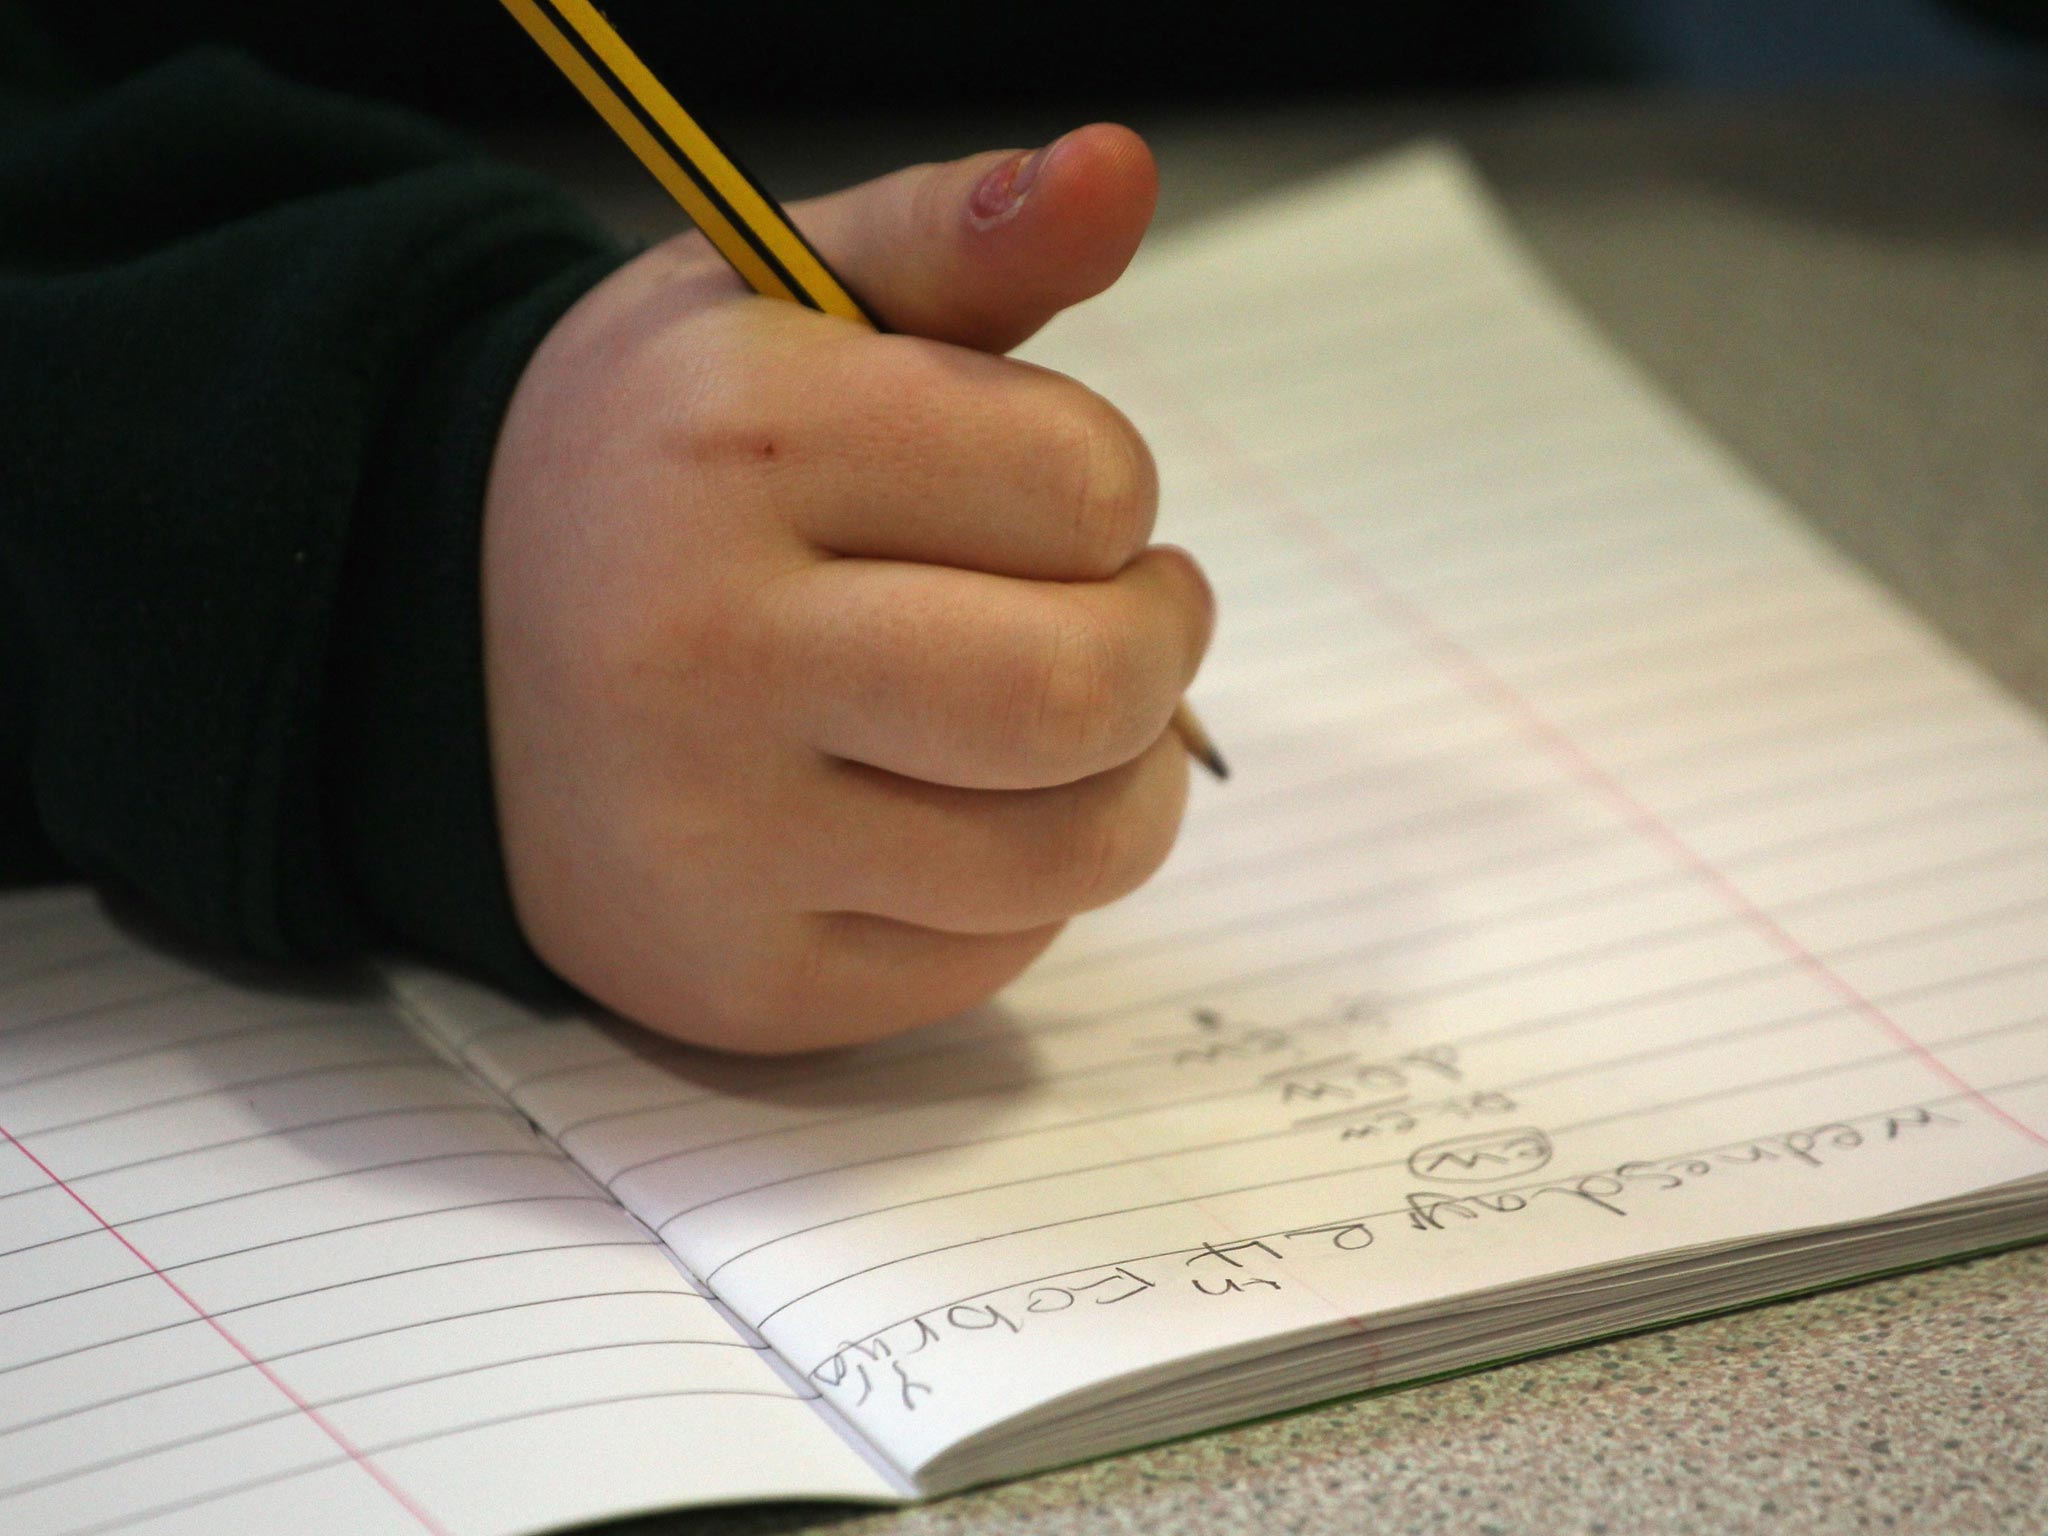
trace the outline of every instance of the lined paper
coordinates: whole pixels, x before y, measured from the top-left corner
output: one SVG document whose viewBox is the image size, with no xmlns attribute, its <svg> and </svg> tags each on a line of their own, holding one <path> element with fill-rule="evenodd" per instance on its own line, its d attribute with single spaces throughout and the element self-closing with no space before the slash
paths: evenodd
<svg viewBox="0 0 2048 1536">
<path fill-rule="evenodd" d="M 1130 411 L 1160 457 L 1167 507 L 1160 534 L 1195 548 L 1218 584 L 1224 623 L 1193 701 L 1233 761 L 1228 786 L 1200 786 L 1178 851 L 1153 886 L 1078 923 L 996 1004 L 935 1031 L 798 1064 L 722 1061 L 601 1022 L 535 1018 L 441 977 L 399 983 L 453 1050 L 510 1096 L 892 1459 L 932 1488 L 1246 1411 L 1736 1301 L 2048 1227 L 2039 1180 L 2048 1170 L 2048 735 L 1823 545 L 1622 366 L 1533 274 L 1451 156 L 1425 151 L 1246 214 L 1150 258 L 1108 298 L 1058 322 L 1029 355 L 1082 377 Z M 1264 1353 L 1343 1340 L 1342 1370 Z M 963 1451 L 1020 1416 L 1009 1458 Z M 1042 1405 L 1063 1403 L 1088 1433 L 1060 1441 Z"/>
<path fill-rule="evenodd" d="M 598 1018 L 539 1016 L 451 977 L 394 967 L 386 984 L 215 972 L 125 932 L 78 892 L 0 898 L 0 1527 L 11 1532 L 521 1532 L 673 1504 L 783 1495 L 883 1499 L 948 1488 L 1305 1401 L 2048 1231 L 2048 736 L 1647 392 L 1532 274 L 1455 158 L 1424 151 L 1277 202 L 1150 255 L 1111 298 L 1061 320 L 1030 354 L 1086 379 L 1132 412 L 1161 458 L 1168 537 L 1195 547 L 1219 585 L 1225 623 L 1193 700 L 1232 756 L 1232 783 L 1199 786 L 1182 843 L 1151 887 L 1079 922 L 995 1003 L 929 1032 L 795 1063 L 718 1059 Z"/>
<path fill-rule="evenodd" d="M 0 899 L 0 1528 L 15 1536 L 111 1531 L 510 1532 L 664 1505 L 801 1491 L 873 1499 L 892 1491 L 791 1380 L 686 1277 L 665 1250 L 511 1108 L 434 1053 L 377 990 L 273 985 L 255 974 L 225 978 L 136 943 L 77 892 Z"/>
</svg>

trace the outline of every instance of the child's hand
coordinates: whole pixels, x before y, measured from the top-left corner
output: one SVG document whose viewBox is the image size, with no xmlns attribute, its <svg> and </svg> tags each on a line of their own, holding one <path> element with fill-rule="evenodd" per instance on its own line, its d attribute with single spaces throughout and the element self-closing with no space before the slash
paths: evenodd
<svg viewBox="0 0 2048 1536">
<path fill-rule="evenodd" d="M 1148 544 L 1157 486 L 1147 448 L 1117 410 L 1069 379 L 995 355 L 1119 275 L 1149 222 L 1156 182 L 1148 151 L 1126 130 L 1101 126 L 1070 134 L 1028 169 L 1011 153 L 909 170 L 797 210 L 797 220 L 852 288 L 903 335 L 883 335 L 749 294 L 699 236 L 681 236 L 637 258 L 586 296 L 546 338 L 516 389 L 491 468 L 484 542 L 487 686 L 500 822 L 515 905 L 530 942 L 561 975 L 610 1007 L 672 1035 L 726 1048 L 778 1052 L 859 1040 L 933 1020 L 985 998 L 1038 955 L 1068 916 L 1125 894 L 1158 867 L 1174 838 L 1186 793 L 1185 755 L 1166 725 L 1208 642 L 1213 601 L 1191 559 Z"/>
</svg>

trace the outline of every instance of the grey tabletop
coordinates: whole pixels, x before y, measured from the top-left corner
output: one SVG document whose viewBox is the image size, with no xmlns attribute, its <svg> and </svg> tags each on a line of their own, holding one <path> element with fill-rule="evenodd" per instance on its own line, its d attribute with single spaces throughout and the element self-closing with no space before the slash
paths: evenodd
<svg viewBox="0 0 2048 1536">
<path fill-rule="evenodd" d="M 2048 112 L 2011 99 L 1869 95 L 1797 100 L 1603 97 L 1134 115 L 1163 165 L 1162 226 L 1171 227 L 1421 135 L 1462 143 L 1553 275 L 1612 339 L 1764 479 L 2033 707 L 2048 705 Z M 2002 1254 L 1236 1428 L 906 1510 L 787 1505 L 673 1515 L 616 1527 L 643 1536 L 832 1530 L 845 1536 L 1051 1536 L 1097 1531 L 1462 1533 L 2033 1532 L 2048 1530 L 2048 1249 Z M 912 161 L 1043 140 L 1071 123 L 1032 113 L 973 121 L 731 124 L 728 131 L 774 190 L 792 199 Z M 511 149 L 565 176 L 618 228 L 653 236 L 676 220 L 609 144 L 576 136 Z"/>
</svg>

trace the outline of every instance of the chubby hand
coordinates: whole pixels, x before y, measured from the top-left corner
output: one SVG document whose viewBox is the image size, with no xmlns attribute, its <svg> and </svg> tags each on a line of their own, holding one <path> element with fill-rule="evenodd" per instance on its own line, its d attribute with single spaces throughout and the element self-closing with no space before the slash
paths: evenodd
<svg viewBox="0 0 2048 1536">
<path fill-rule="evenodd" d="M 1128 130 L 1101 125 L 1071 133 L 1034 159 L 1008 152 L 909 170 L 793 210 L 812 242 L 897 334 L 885 335 L 748 292 L 696 234 L 652 248 L 590 291 L 547 336 L 518 385 L 492 462 L 483 539 L 487 698 L 501 832 L 516 912 L 533 947 L 564 978 L 618 1012 L 676 1037 L 736 1051 L 791 1051 L 858 1041 L 934 1020 L 986 998 L 1040 953 L 1069 916 L 1125 894 L 1156 870 L 1174 839 L 1187 791 L 1186 757 L 1167 724 L 1209 641 L 1213 602 L 1197 566 L 1178 549 L 1148 546 L 1158 491 L 1149 452 L 1123 415 L 1074 380 L 1000 356 L 1057 312 L 1114 282 L 1149 222 L 1156 185 L 1150 154 Z"/>
</svg>

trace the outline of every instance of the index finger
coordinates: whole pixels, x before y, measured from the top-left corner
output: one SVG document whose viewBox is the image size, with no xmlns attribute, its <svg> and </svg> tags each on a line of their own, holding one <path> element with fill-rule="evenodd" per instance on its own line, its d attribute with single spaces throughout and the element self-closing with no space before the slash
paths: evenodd
<svg viewBox="0 0 2048 1536">
<path fill-rule="evenodd" d="M 807 354 L 800 428 L 780 469 L 795 478 L 777 500 L 793 530 L 820 550 L 839 555 L 934 564 L 1039 580 L 1099 580 L 1111 577 L 1147 546 L 1157 512 L 1158 480 L 1151 454 L 1132 424 L 1110 403 L 1071 378 L 1028 364 L 910 337 L 872 335 L 824 356 Z"/>
</svg>

